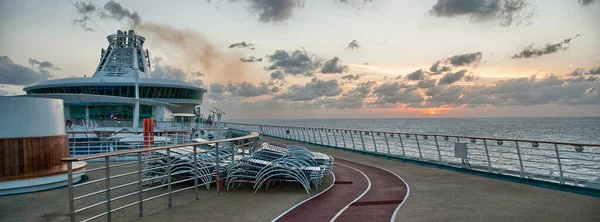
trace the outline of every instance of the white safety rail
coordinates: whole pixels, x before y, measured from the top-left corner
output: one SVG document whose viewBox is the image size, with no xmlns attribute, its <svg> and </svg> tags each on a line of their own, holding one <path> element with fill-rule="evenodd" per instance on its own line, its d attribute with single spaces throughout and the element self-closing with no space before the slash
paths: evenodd
<svg viewBox="0 0 600 222">
<path fill-rule="evenodd" d="M 105 219 L 110 222 L 116 213 L 133 214 L 140 217 L 144 215 L 145 206 L 155 211 L 157 204 L 148 204 L 149 201 L 158 202 L 164 201 L 168 207 L 172 207 L 174 199 L 179 198 L 188 200 L 199 199 L 199 187 L 210 188 L 210 184 L 216 182 L 216 192 L 220 192 L 222 184 L 221 173 L 227 170 L 229 165 L 235 164 L 239 159 L 239 155 L 244 156 L 255 148 L 259 138 L 259 133 L 254 132 L 232 138 L 201 142 L 188 143 L 147 148 L 131 149 L 81 156 L 74 156 L 61 159 L 67 163 L 68 177 L 69 203 L 70 221 L 88 221 L 96 219 Z M 73 184 L 73 163 L 79 161 L 101 161 L 103 166 L 86 169 L 82 171 L 76 171 L 75 174 L 84 173 L 90 177 L 89 181 Z M 122 162 L 111 161 L 120 156 L 135 156 L 134 160 Z"/>
<path fill-rule="evenodd" d="M 400 132 L 377 131 L 350 129 L 286 126 L 249 124 L 238 123 L 225 123 L 225 126 L 234 129 L 258 132 L 265 135 L 331 147 L 337 147 L 372 154 L 422 162 L 456 168 L 463 168 L 471 170 L 547 182 L 570 186 L 583 187 L 600 190 L 600 144 L 585 144 L 528 140 L 497 138 L 472 137 Z M 467 143 L 467 159 L 455 157 L 455 143 Z"/>
</svg>

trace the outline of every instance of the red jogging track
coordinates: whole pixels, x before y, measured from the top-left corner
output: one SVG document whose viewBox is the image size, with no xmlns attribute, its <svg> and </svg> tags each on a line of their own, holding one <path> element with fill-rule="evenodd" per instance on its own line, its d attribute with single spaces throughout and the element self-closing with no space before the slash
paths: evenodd
<svg viewBox="0 0 600 222">
<path fill-rule="evenodd" d="M 405 199 L 408 189 L 408 185 L 401 179 L 395 175 L 385 170 L 363 164 L 336 158 L 335 160 L 336 164 L 333 171 L 337 180 L 332 187 L 320 195 L 305 202 L 281 216 L 277 221 L 329 221 L 337 215 L 339 211 L 343 211 L 336 219 L 336 221 L 390 221 L 395 211 L 398 207 Z M 371 185 L 370 188 L 360 199 L 355 200 L 366 191 L 370 180 Z M 363 174 L 363 173 L 369 178 L 367 179 Z M 343 210 L 347 205 L 347 209 Z"/>
</svg>

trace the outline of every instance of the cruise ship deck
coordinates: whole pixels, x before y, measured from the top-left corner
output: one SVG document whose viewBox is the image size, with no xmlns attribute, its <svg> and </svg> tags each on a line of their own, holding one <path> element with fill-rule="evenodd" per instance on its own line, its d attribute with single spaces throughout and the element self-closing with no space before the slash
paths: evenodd
<svg viewBox="0 0 600 222">
<path fill-rule="evenodd" d="M 268 137 L 262 138 L 274 143 L 290 145 L 295 144 L 303 146 L 311 150 L 332 155 L 338 164 L 358 164 L 363 163 L 384 169 L 396 174 L 406 182 L 410 190 L 405 200 L 393 215 L 396 221 L 440 221 L 450 218 L 461 221 L 598 221 L 600 214 L 596 209 L 600 204 L 600 198 L 534 186 L 410 163 L 406 163 L 293 141 Z M 334 182 L 332 175 L 326 176 L 320 189 L 307 195 L 298 184 L 287 184 L 273 187 L 254 195 L 251 189 L 238 189 L 228 192 L 217 193 L 212 189 L 208 191 L 200 189 L 199 200 L 195 200 L 185 193 L 174 194 L 172 208 L 166 208 L 166 197 L 144 204 L 144 217 L 138 217 L 137 208 L 132 207 L 113 213 L 112 219 L 118 221 L 144 220 L 142 221 L 191 220 L 224 221 L 238 220 L 255 221 L 271 221 L 306 199 L 324 197 L 327 204 L 331 206 L 345 206 L 350 204 L 347 197 L 326 194 L 336 188 L 353 186 L 364 193 L 360 179 L 349 185 L 342 174 L 334 170 L 338 183 Z M 0 214 L 2 219 L 8 221 L 69 221 L 68 191 L 67 187 L 47 191 L 0 197 Z M 366 174 L 363 180 L 370 177 L 373 186 L 365 193 L 382 191 L 376 189 L 375 183 L 378 173 L 356 168 Z M 362 208 L 379 208 L 386 202 L 369 205 L 356 204 L 350 207 L 353 211 Z M 390 221 L 389 214 L 369 215 L 370 221 Z M 103 173 L 86 173 L 90 181 L 101 178 Z M 123 172 L 135 171 L 135 164 L 119 169 Z M 318 214 L 329 214 L 340 209 L 328 208 Z M 100 201 L 100 197 L 83 200 L 89 203 Z M 85 213 L 91 215 L 102 212 L 102 208 Z M 91 162 L 90 169 L 103 164 Z M 353 218 L 359 222 L 367 218 Z M 100 189 L 101 185 L 89 189 Z M 335 201 L 347 201 L 342 204 Z M 391 189 L 399 186 L 390 185 Z M 312 203 L 308 201 L 301 205 Z M 342 169 L 342 165 L 335 168 Z"/>
</svg>

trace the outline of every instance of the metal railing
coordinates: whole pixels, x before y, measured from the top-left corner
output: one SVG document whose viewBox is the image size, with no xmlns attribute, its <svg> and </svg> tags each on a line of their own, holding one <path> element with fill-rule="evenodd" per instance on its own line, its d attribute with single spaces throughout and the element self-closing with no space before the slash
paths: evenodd
<svg viewBox="0 0 600 222">
<path fill-rule="evenodd" d="M 76 119 L 70 119 L 73 121 L 70 127 L 68 125 L 66 130 L 75 130 L 80 129 L 89 130 L 107 128 L 129 128 L 133 126 L 133 120 L 129 119 L 86 119 L 78 118 Z M 155 128 L 161 130 L 186 129 L 193 128 L 201 128 L 216 127 L 220 125 L 216 121 L 211 124 L 199 123 L 194 122 L 196 121 L 178 121 L 173 119 L 158 121 L 156 119 L 154 124 Z M 138 127 L 143 127 L 142 123 L 144 122 L 140 121 Z"/>
<path fill-rule="evenodd" d="M 548 182 L 557 184 L 591 188 L 600 190 L 600 144 L 587 144 L 484 137 L 471 137 L 447 135 L 349 129 L 250 124 L 240 123 L 225 123 L 228 128 L 249 131 L 255 131 L 265 135 L 330 147 L 349 149 L 366 153 L 417 161 L 456 168 L 462 168 L 471 170 Z M 467 143 L 467 158 L 457 158 L 455 152 L 455 143 Z"/>
<path fill-rule="evenodd" d="M 167 207 L 172 207 L 175 195 L 181 192 L 193 189 L 194 200 L 198 200 L 198 189 L 201 185 L 209 188 L 211 183 L 216 183 L 218 193 L 221 188 L 219 173 L 228 164 L 233 164 L 236 160 L 235 156 L 240 154 L 244 155 L 256 146 L 259 134 L 254 131 L 247 135 L 233 138 L 194 143 L 189 143 L 156 147 L 124 150 L 81 156 L 74 156 L 61 159 L 67 164 L 68 176 L 69 206 L 70 220 L 75 221 L 79 220 L 88 221 L 104 217 L 110 222 L 115 212 L 122 211 L 126 214 L 134 214 L 142 218 L 144 213 L 145 205 L 148 201 L 157 200 L 162 197 L 167 197 Z M 85 170 L 73 171 L 74 162 L 94 160 L 102 161 L 101 166 Z M 91 180 L 74 185 L 74 174 L 81 175 L 84 172 Z M 211 159 L 213 165 L 201 169 L 200 154 Z M 136 156 L 135 160 L 115 163 L 110 160 L 120 156 Z M 224 160 L 230 156 L 220 156 L 224 149 L 230 149 L 231 159 Z M 159 171 L 166 173 L 159 175 L 152 175 L 147 173 Z M 174 168 L 182 169 L 181 165 L 185 165 L 185 171 L 173 171 Z M 181 174 L 193 176 L 177 179 Z M 160 162 L 159 166 L 147 164 Z M 152 181 L 163 181 L 157 185 Z M 185 198 L 186 194 L 182 194 L 178 197 Z M 137 209 L 132 210 L 132 206 L 138 206 Z M 158 153 L 162 155 L 152 155 Z"/>
<path fill-rule="evenodd" d="M 68 131 L 68 144 L 70 148 L 70 156 L 79 156 L 111 152 L 121 150 L 136 149 L 143 148 L 143 132 L 121 131 L 122 132 L 106 131 Z M 152 143 L 156 146 L 167 145 L 173 145 L 185 143 L 189 143 L 192 139 L 199 138 L 210 140 L 218 139 L 222 139 L 226 137 L 226 133 L 231 130 L 224 128 L 197 128 L 189 129 L 183 130 L 163 130 L 154 132 L 155 136 Z"/>
</svg>

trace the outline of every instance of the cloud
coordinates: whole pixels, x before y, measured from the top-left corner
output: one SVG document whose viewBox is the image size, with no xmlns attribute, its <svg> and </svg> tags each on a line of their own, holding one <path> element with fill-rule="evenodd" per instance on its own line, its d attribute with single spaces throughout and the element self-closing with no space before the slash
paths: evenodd
<svg viewBox="0 0 600 222">
<path fill-rule="evenodd" d="M 464 16 L 470 17 L 471 21 L 481 22 L 488 21 L 498 22 L 499 25 L 504 26 L 509 26 L 514 23 L 519 24 L 526 21 L 529 21 L 535 12 L 535 7 L 530 11 L 527 9 L 532 5 L 529 5 L 527 0 L 438 0 L 429 12 L 432 16 L 450 18 Z"/>
<path fill-rule="evenodd" d="M 339 98 L 329 98 L 319 99 L 314 102 L 316 106 L 323 106 L 323 108 L 349 109 L 358 109 L 363 107 L 365 99 L 369 96 L 373 86 L 376 85 L 376 81 L 366 81 L 358 84 L 357 86 L 346 93 L 342 94 Z"/>
<path fill-rule="evenodd" d="M 186 81 L 188 80 L 188 76 L 184 71 L 179 68 L 172 66 L 163 64 L 163 58 L 159 57 L 154 57 L 152 60 L 153 65 L 153 69 L 151 73 L 152 78 L 161 79 L 168 79 L 175 80 Z"/>
<path fill-rule="evenodd" d="M 568 46 L 571 40 L 576 38 L 580 36 L 579 34 L 575 36 L 576 37 L 566 39 L 561 42 L 554 44 L 547 44 L 543 47 L 537 48 L 532 47 L 535 46 L 532 44 L 526 47 L 521 51 L 510 57 L 513 59 L 526 58 L 530 58 L 537 57 L 549 54 L 552 54 L 560 51 L 564 51 L 568 49 Z"/>
<path fill-rule="evenodd" d="M 78 19 L 73 19 L 73 24 L 78 26 L 82 28 L 83 30 L 88 31 L 95 31 L 87 25 L 89 20 L 90 22 L 90 18 L 88 16 L 89 13 L 96 11 L 96 6 L 92 3 L 85 2 L 81 1 L 77 1 L 79 2 L 74 3 L 75 9 L 76 7 L 76 11 L 81 17 Z"/>
<path fill-rule="evenodd" d="M 347 74 L 349 75 L 342 76 L 341 79 L 350 81 L 355 80 L 359 80 L 361 76 L 362 75 L 356 74 Z"/>
<path fill-rule="evenodd" d="M 600 66 L 593 68 L 589 70 L 588 74 L 596 75 L 600 75 Z"/>
<path fill-rule="evenodd" d="M 425 78 L 427 74 L 427 72 L 422 69 L 419 69 L 407 75 L 406 75 L 405 79 L 409 80 L 413 80 L 413 81 L 417 80 L 421 80 Z M 399 75 L 396 79 L 400 78 L 400 76 Z"/>
<path fill-rule="evenodd" d="M 253 56 L 249 56 L 251 57 L 244 57 L 240 58 L 240 61 L 243 62 L 262 62 L 263 59 L 261 58 L 256 58 Z"/>
<path fill-rule="evenodd" d="M 271 92 L 274 93 L 281 91 L 280 90 L 280 88 L 276 86 L 274 86 L 271 88 Z"/>
<path fill-rule="evenodd" d="M 224 93 L 225 91 L 225 85 L 218 83 L 214 83 L 209 86 L 210 88 L 210 92 L 215 93 Z"/>
<path fill-rule="evenodd" d="M 228 48 L 250 48 L 252 50 L 256 49 L 254 48 L 254 44 L 245 42 L 246 41 L 241 41 L 243 42 L 231 44 Z"/>
<path fill-rule="evenodd" d="M 426 80 L 422 80 L 417 83 L 417 86 L 420 88 L 425 89 L 433 87 L 436 85 L 437 80 L 433 79 L 428 79 Z"/>
<path fill-rule="evenodd" d="M 10 92 L 5 90 L 1 88 L 0 89 L 0 96 L 7 96 L 12 94 Z M 1 75 L 0 78 L 1 80 Z"/>
<path fill-rule="evenodd" d="M 199 71 L 195 72 L 193 72 L 192 75 L 195 76 L 200 77 L 204 77 L 207 76 L 203 73 Z"/>
<path fill-rule="evenodd" d="M 291 18 L 295 10 L 304 6 L 304 0 L 245 0 L 249 5 L 249 9 L 250 11 L 259 15 L 258 20 L 264 23 L 268 23 L 272 22 L 275 23 L 279 23 L 287 20 Z"/>
<path fill-rule="evenodd" d="M 435 63 L 429 68 L 429 71 L 436 75 L 445 72 L 450 71 L 453 69 L 450 67 L 442 64 L 441 65 L 442 61 L 439 61 Z"/>
<path fill-rule="evenodd" d="M 33 59 L 29 58 L 29 62 L 32 67 L 40 69 L 47 69 L 60 70 L 62 69 L 56 66 L 52 63 L 47 61 L 40 61 Z"/>
<path fill-rule="evenodd" d="M 585 70 L 581 68 L 579 68 L 572 71 L 572 72 L 567 75 L 571 76 L 582 76 L 580 75 L 584 74 Z"/>
<path fill-rule="evenodd" d="M 270 76 L 272 80 L 285 80 L 285 74 L 280 70 L 275 70 L 277 71 L 272 72 Z"/>
<path fill-rule="evenodd" d="M 106 18 L 113 19 L 119 21 L 126 19 L 130 20 L 133 24 L 135 26 L 139 25 L 141 22 L 141 18 L 137 12 L 131 12 L 127 9 L 122 7 L 120 4 L 115 2 L 116 1 L 111 0 L 104 5 L 104 11 L 100 12 L 100 14 L 102 18 Z"/>
<path fill-rule="evenodd" d="M 438 84 L 442 85 L 446 85 L 451 84 L 463 78 L 467 72 L 468 71 L 464 69 L 453 73 L 449 73 L 445 74 L 442 78 L 439 79 L 439 83 Z"/>
<path fill-rule="evenodd" d="M 417 103 L 423 101 L 424 97 L 415 89 L 418 89 L 414 85 L 410 86 L 396 82 L 388 82 L 374 88 L 372 93 L 375 93 L 377 100 L 369 105 L 376 107 L 383 108 L 391 108 L 396 107 L 402 103 Z"/>
<path fill-rule="evenodd" d="M 332 58 L 332 59 L 325 62 L 321 70 L 321 73 L 327 74 L 330 73 L 342 73 L 348 70 L 348 66 L 342 64 L 339 58 L 337 57 Z"/>
<path fill-rule="evenodd" d="M 198 86 L 199 87 L 204 87 L 204 82 L 200 79 L 193 79 L 195 80 L 191 80 L 190 82 Z"/>
<path fill-rule="evenodd" d="M 579 3 L 583 6 L 587 6 L 593 3 L 598 2 L 598 0 L 578 0 Z"/>
<path fill-rule="evenodd" d="M 291 101 L 308 101 L 313 100 L 317 98 L 324 97 L 331 97 L 340 95 L 343 91 L 339 86 L 337 80 L 333 80 L 325 81 L 314 78 L 311 82 L 307 83 L 303 86 L 297 85 L 293 85 L 288 87 L 287 91 L 274 97 L 276 99 L 286 100 Z"/>
<path fill-rule="evenodd" d="M 448 60 L 451 65 L 458 66 L 464 66 L 468 65 L 475 64 L 481 61 L 482 57 L 482 52 L 477 52 L 473 53 L 470 53 L 452 56 Z"/>
<path fill-rule="evenodd" d="M 271 71 L 280 71 L 284 74 L 307 76 L 310 77 L 314 76 L 315 70 L 321 66 L 322 60 L 318 56 L 309 53 L 305 50 L 297 50 L 289 52 L 282 50 L 277 50 L 271 55 L 266 56 L 272 64 L 269 66 L 265 67 L 266 70 Z"/>
<path fill-rule="evenodd" d="M 7 56 L 0 56 L 0 84 L 19 85 L 27 85 L 35 83 L 41 81 L 46 80 L 52 77 L 51 73 L 45 68 L 42 66 L 37 64 L 34 66 L 35 70 L 31 68 L 16 64 Z M 30 63 L 32 61 L 37 61 L 37 60 L 30 59 Z M 54 67 L 54 65 L 51 66 Z"/>
<path fill-rule="evenodd" d="M 347 49 L 353 50 L 355 49 L 359 49 L 361 48 L 358 41 L 356 40 L 352 40 L 348 45 L 346 48 Z"/>
<path fill-rule="evenodd" d="M 234 96 L 245 97 L 255 97 L 270 94 L 272 90 L 263 82 L 262 84 L 261 82 L 259 86 L 256 86 L 248 82 L 235 83 L 229 82 L 226 87 L 225 90 Z"/>
</svg>

